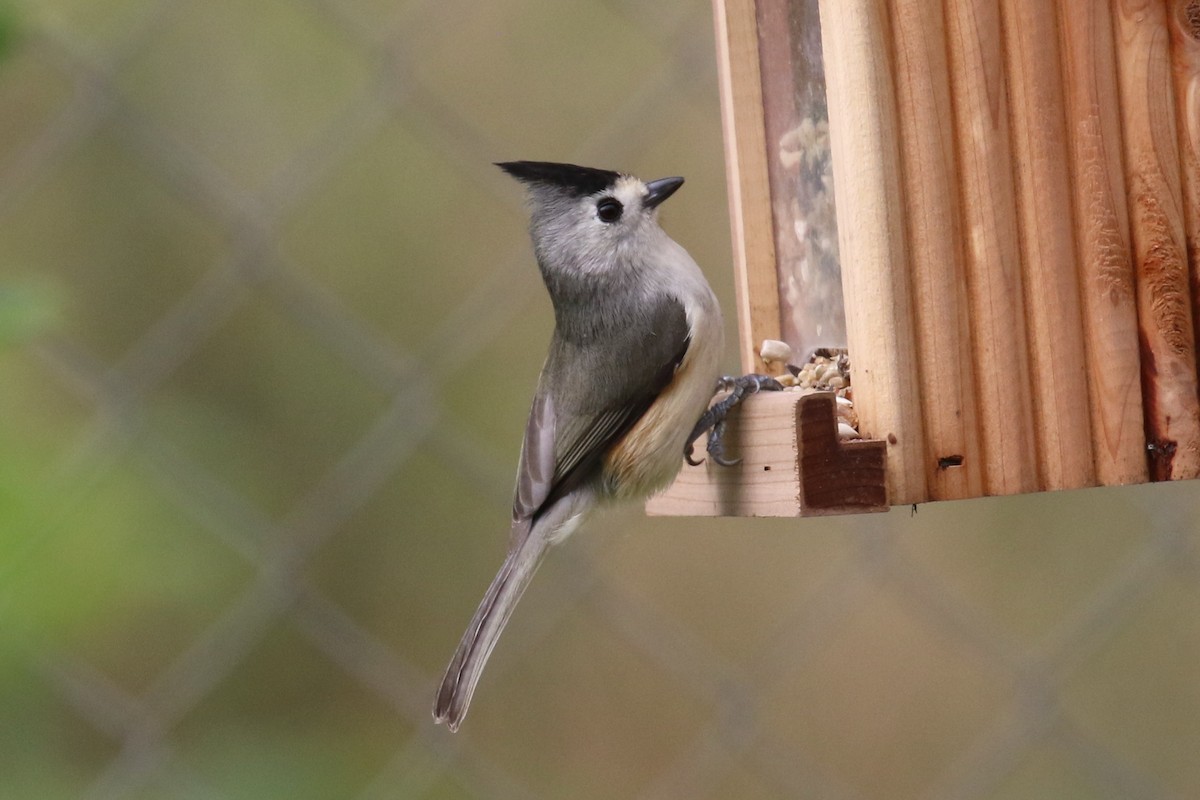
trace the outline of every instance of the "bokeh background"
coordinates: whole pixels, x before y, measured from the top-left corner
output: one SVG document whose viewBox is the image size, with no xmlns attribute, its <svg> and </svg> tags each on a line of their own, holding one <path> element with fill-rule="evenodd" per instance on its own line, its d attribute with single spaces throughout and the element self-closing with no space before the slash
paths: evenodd
<svg viewBox="0 0 1200 800">
<path fill-rule="evenodd" d="M 1192 798 L 1200 796 L 1200 489 L 1194 484 L 937 504 L 868 517 L 808 520 L 646 520 L 635 507 L 608 514 L 552 555 L 512 621 L 458 736 L 432 725 L 429 711 L 437 678 L 502 555 L 520 431 L 553 318 L 530 255 L 519 188 L 489 163 L 514 158 L 570 160 L 654 176 L 685 174 L 688 186 L 665 207 L 665 225 L 705 268 L 734 320 L 711 11 L 705 0 L 492 0 L 0 0 L 0 797 L 7 798 L 1053 798 Z"/>
</svg>

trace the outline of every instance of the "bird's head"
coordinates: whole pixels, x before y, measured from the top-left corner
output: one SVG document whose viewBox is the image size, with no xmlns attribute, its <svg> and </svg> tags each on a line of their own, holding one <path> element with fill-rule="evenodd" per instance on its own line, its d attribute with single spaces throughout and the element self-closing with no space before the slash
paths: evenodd
<svg viewBox="0 0 1200 800">
<path fill-rule="evenodd" d="M 645 258 L 665 236 L 657 222 L 657 208 L 685 182 L 680 176 L 644 182 L 634 176 L 613 171 L 551 162 L 515 161 L 496 165 L 527 186 L 531 204 L 531 230 L 539 261 L 545 270 L 569 270 L 592 274 L 618 269 Z"/>
</svg>

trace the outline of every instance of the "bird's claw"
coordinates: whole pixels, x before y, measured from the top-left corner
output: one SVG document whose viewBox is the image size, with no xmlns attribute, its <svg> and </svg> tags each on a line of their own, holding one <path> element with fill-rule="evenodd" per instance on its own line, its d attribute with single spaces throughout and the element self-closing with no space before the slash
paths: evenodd
<svg viewBox="0 0 1200 800">
<path fill-rule="evenodd" d="M 724 457 L 724 448 L 723 439 L 726 421 L 722 419 L 713 426 L 713 428 L 709 431 L 706 449 L 709 454 L 716 463 L 722 466 L 729 467 L 735 466 L 742 462 L 741 458 L 729 460 Z"/>
<path fill-rule="evenodd" d="M 772 377 L 759 374 L 750 374 L 742 376 L 723 376 L 717 381 L 716 392 L 727 391 L 728 395 L 708 408 L 697 423 L 688 439 L 684 452 L 685 459 L 691 466 L 697 466 L 703 463 L 703 459 L 693 460 L 693 442 L 702 434 L 708 432 L 706 450 L 714 462 L 722 466 L 734 466 L 740 463 L 741 459 L 728 460 L 724 456 L 723 439 L 727 414 L 748 394 L 753 394 L 763 390 L 772 391 L 782 390 L 783 386 Z"/>
</svg>

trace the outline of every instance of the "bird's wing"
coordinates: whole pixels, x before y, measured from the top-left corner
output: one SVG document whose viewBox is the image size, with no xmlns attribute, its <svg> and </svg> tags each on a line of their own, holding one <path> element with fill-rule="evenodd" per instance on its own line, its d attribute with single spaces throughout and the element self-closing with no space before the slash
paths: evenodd
<svg viewBox="0 0 1200 800">
<path fill-rule="evenodd" d="M 556 334 L 528 419 L 519 468 L 513 511 L 513 543 L 520 543 L 539 514 L 596 473 L 606 452 L 635 424 L 670 382 L 691 341 L 684 309 L 675 298 L 663 298 L 651 312 L 618 327 L 611 337 L 582 344 L 566 342 Z M 545 376 L 556 376 L 552 385 Z"/>
<path fill-rule="evenodd" d="M 554 453 L 555 429 L 555 414 L 551 395 L 540 385 L 534 398 L 527 424 L 519 463 L 513 509 L 513 536 L 523 538 L 536 511 L 541 507 L 553 486 L 555 458 Z"/>
</svg>

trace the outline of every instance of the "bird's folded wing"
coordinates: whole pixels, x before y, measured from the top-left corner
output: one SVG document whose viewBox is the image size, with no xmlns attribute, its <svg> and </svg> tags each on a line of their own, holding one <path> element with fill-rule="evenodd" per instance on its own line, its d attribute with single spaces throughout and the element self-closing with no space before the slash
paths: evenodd
<svg viewBox="0 0 1200 800">
<path fill-rule="evenodd" d="M 621 334 L 626 341 L 595 343 L 585 347 L 554 343 L 531 409 L 524 440 L 514 501 L 512 543 L 521 542 L 538 515 L 596 473 L 606 452 L 637 422 L 668 384 L 685 356 L 690 340 L 684 311 L 675 299 L 666 299 L 641 332 L 633 324 Z M 552 384 L 545 379 L 547 374 L 556 375 L 559 381 Z M 550 368 L 557 358 L 562 368 Z"/>
</svg>

